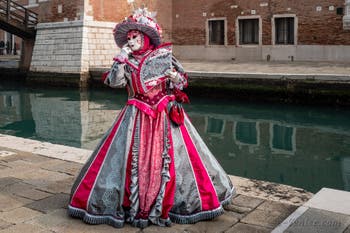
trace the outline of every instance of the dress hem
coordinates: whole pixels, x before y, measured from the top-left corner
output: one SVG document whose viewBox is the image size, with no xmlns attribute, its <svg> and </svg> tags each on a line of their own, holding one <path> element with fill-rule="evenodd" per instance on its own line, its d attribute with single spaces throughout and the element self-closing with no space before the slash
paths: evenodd
<svg viewBox="0 0 350 233">
<path fill-rule="evenodd" d="M 190 215 L 186 215 L 176 214 L 169 212 L 170 219 L 161 219 L 165 226 L 170 226 L 172 222 L 179 224 L 193 224 L 199 221 L 204 220 L 210 220 L 224 213 L 223 206 L 230 204 L 232 197 L 235 193 L 235 189 L 233 188 L 230 196 L 221 202 L 220 206 L 214 210 L 202 211 L 195 214 Z M 123 219 L 118 219 L 112 216 L 102 215 L 104 216 L 93 215 L 84 210 L 78 208 L 72 207 L 70 204 L 68 207 L 68 214 L 73 217 L 80 218 L 86 223 L 94 225 L 101 224 L 107 224 L 112 226 L 116 228 L 122 228 L 126 221 Z M 130 223 L 133 227 L 144 228 L 150 225 L 150 221 L 147 219 L 136 219 Z"/>
<path fill-rule="evenodd" d="M 213 210 L 203 211 L 193 214 L 189 215 L 186 215 L 176 214 L 169 212 L 169 216 L 172 222 L 180 224 L 193 224 L 199 221 L 206 220 L 210 220 L 224 213 L 224 211 L 223 207 L 229 205 L 231 202 L 231 200 L 235 193 L 236 193 L 234 188 L 233 188 L 230 195 L 224 200 L 220 202 L 220 206 L 217 208 Z"/>
<path fill-rule="evenodd" d="M 102 215 L 104 216 L 93 215 L 89 213 L 85 210 L 73 207 L 70 204 L 68 207 L 68 214 L 73 217 L 82 219 L 84 222 L 92 225 L 105 224 L 111 225 L 112 226 L 116 228 L 122 228 L 124 225 L 124 219 L 118 219 L 112 216 Z"/>
</svg>

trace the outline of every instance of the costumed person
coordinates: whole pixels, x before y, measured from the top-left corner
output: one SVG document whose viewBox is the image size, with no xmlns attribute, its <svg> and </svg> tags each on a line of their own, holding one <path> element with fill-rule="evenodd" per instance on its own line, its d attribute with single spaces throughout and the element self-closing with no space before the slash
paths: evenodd
<svg viewBox="0 0 350 233">
<path fill-rule="evenodd" d="M 229 178 L 207 147 L 183 110 L 181 103 L 188 102 L 188 98 L 181 90 L 187 86 L 187 76 L 182 66 L 172 55 L 171 44 L 161 44 L 161 30 L 153 15 L 144 8 L 135 11 L 133 15 L 117 25 L 114 30 L 115 42 L 122 51 L 115 57 L 111 70 L 105 74 L 104 83 L 112 87 L 126 87 L 128 94 L 127 103 L 80 172 L 72 188 L 68 212 L 71 216 L 80 218 L 85 222 L 91 224 L 109 224 L 115 227 L 122 227 L 126 222 L 142 229 L 150 224 L 170 226 L 171 222 L 183 224 L 191 224 L 201 220 L 209 220 L 224 213 L 223 206 L 230 202 L 234 193 L 234 189 Z"/>
</svg>

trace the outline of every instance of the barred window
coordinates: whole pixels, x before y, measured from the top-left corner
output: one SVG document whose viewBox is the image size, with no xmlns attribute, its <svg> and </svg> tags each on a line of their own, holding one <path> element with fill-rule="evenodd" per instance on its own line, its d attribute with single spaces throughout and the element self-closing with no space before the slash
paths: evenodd
<svg viewBox="0 0 350 233">
<path fill-rule="evenodd" d="M 259 44 L 259 19 L 240 19 L 239 22 L 239 43 L 242 44 Z"/>
<path fill-rule="evenodd" d="M 292 17 L 287 17 L 283 18 L 275 18 L 275 44 L 294 44 L 294 18 Z"/>
<path fill-rule="evenodd" d="M 225 43 L 225 21 L 223 20 L 210 20 L 208 21 L 209 37 L 209 45 L 224 45 Z"/>
</svg>

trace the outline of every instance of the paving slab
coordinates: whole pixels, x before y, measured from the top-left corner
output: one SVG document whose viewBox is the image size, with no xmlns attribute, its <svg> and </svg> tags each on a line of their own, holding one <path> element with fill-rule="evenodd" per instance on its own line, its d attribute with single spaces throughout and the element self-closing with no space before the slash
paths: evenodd
<svg viewBox="0 0 350 233">
<path fill-rule="evenodd" d="M 265 201 L 263 199 L 251 197 L 243 195 L 238 195 L 232 199 L 232 204 L 242 207 L 246 207 L 252 209 L 256 208 L 258 206 Z"/>
<path fill-rule="evenodd" d="M 345 191 L 326 188 L 322 188 L 316 195 L 307 202 L 304 205 L 311 208 L 316 208 L 343 214 L 350 215 L 350 192 Z"/>
<path fill-rule="evenodd" d="M 305 213 L 294 221 L 285 231 L 287 233 L 327 233 L 331 232 L 334 233 L 343 233 L 346 228 L 350 225 L 350 216 L 346 215 L 318 209 L 309 208 Z"/>
<path fill-rule="evenodd" d="M 234 212 L 241 214 L 245 214 L 251 212 L 252 210 L 252 208 L 239 206 L 237 205 L 231 204 L 227 206 L 225 206 L 225 210 L 231 211 Z"/>
<path fill-rule="evenodd" d="M 23 224 L 19 224 L 13 225 L 5 229 L 1 230 L 0 229 L 0 233 L 45 233 L 43 232 L 47 233 L 47 231 L 39 226 L 26 223 L 21 223 Z"/>
<path fill-rule="evenodd" d="M 281 233 L 285 231 L 291 224 L 307 210 L 308 210 L 308 207 L 302 206 L 300 206 L 290 215 L 274 229 L 273 229 L 272 233 Z"/>
<path fill-rule="evenodd" d="M 45 156 L 41 156 L 33 154 L 30 156 L 26 156 L 22 158 L 22 160 L 27 161 L 33 164 L 37 165 L 44 164 L 44 165 L 48 163 L 55 162 L 55 161 L 59 162 L 61 160 L 56 159 L 56 160 Z"/>
<path fill-rule="evenodd" d="M 0 193 L 0 210 L 3 211 L 7 211 L 24 206 L 32 202 L 32 200 L 24 198 L 19 197 L 9 194 Z"/>
<path fill-rule="evenodd" d="M 140 231 L 140 229 L 132 227 L 127 224 L 122 228 L 118 229 L 108 225 L 92 225 L 86 224 L 79 219 L 72 218 L 67 215 L 67 210 L 65 209 L 59 208 L 47 214 L 37 217 L 30 221 L 31 224 L 40 226 L 40 227 L 54 232 L 65 233 L 71 233 L 69 232 L 76 233 L 80 232 L 89 233 L 104 233 L 102 232 L 108 233 L 112 232 L 121 233 L 135 233 Z"/>
<path fill-rule="evenodd" d="M 43 191 L 51 193 L 61 193 L 70 194 L 71 192 L 72 185 L 76 177 L 72 176 L 66 179 L 49 183 L 48 185 L 44 187 L 40 187 L 40 190 Z"/>
<path fill-rule="evenodd" d="M 348 230 L 350 223 L 349 205 L 350 197 L 350 192 L 326 188 L 323 188 L 317 193 L 307 202 L 302 205 L 278 226 L 273 231 L 273 233 L 290 232 L 339 232 L 350 231 Z"/>
<path fill-rule="evenodd" d="M 13 225 L 13 224 L 0 219 L 0 231 L 4 229 L 8 228 Z"/>
<path fill-rule="evenodd" d="M 267 228 L 259 226 L 249 224 L 239 223 L 238 223 L 233 226 L 233 227 L 226 231 L 224 232 L 227 233 L 269 233 L 271 232 L 271 228 Z"/>
<path fill-rule="evenodd" d="M 5 186 L 20 182 L 22 180 L 12 177 L 4 177 L 0 178 L 0 188 L 4 188 Z"/>
<path fill-rule="evenodd" d="M 69 199 L 69 195 L 65 194 L 56 194 L 41 200 L 33 202 L 25 206 L 28 208 L 45 213 L 47 213 L 56 209 L 65 208 L 67 207 Z"/>
<path fill-rule="evenodd" d="M 230 228 L 240 220 L 236 218 L 236 217 L 229 212 L 228 211 L 213 220 L 207 221 L 201 221 L 197 223 L 191 225 L 187 225 L 190 226 L 186 228 L 186 232 L 193 233 L 214 233 L 223 232 L 229 229 Z"/>
<path fill-rule="evenodd" d="M 16 153 L 11 151 L 5 150 L 0 150 L 0 157 L 7 157 L 13 155 L 17 154 Z"/>
<path fill-rule="evenodd" d="M 25 207 L 21 207 L 9 211 L 1 212 L 0 213 L 0 219 L 1 219 L 9 223 L 13 223 L 15 224 L 22 223 L 29 220 L 41 215 L 43 214 L 41 213 Z"/>
<path fill-rule="evenodd" d="M 24 169 L 33 168 L 33 164 L 31 162 L 20 159 L 22 158 L 17 158 L 15 159 L 11 160 L 13 161 L 8 161 L 7 166 L 8 166 L 13 169 Z"/>
<path fill-rule="evenodd" d="M 52 195 L 52 194 L 38 190 L 35 188 L 37 187 L 30 184 L 25 183 L 20 180 L 21 181 L 11 184 L 10 184 L 4 187 L 3 188 L 1 192 L 5 194 L 5 193 L 9 194 L 23 198 L 34 200 L 39 200 L 47 197 Z M 20 179 L 15 179 L 18 180 Z"/>
<path fill-rule="evenodd" d="M 248 224 L 256 225 L 268 228 L 274 228 L 277 226 L 288 216 L 297 208 L 296 206 L 288 205 L 271 201 L 266 201 L 263 203 L 256 209 L 243 218 L 240 222 Z"/>
<path fill-rule="evenodd" d="M 72 177 L 71 175 L 68 175 L 64 173 L 55 172 L 42 169 L 35 169 L 37 170 L 33 170 L 26 172 L 13 175 L 18 178 L 23 180 L 25 183 L 33 185 L 40 188 L 41 187 L 45 188 L 53 183 L 65 180 Z"/>
<path fill-rule="evenodd" d="M 141 232 L 144 233 L 189 233 L 188 228 L 191 226 L 187 224 L 172 224 L 171 227 L 161 227 L 153 225 L 139 231 L 141 233 Z"/>
<path fill-rule="evenodd" d="M 297 206 L 287 204 L 283 203 L 281 203 L 273 201 L 266 201 L 257 207 L 257 209 L 272 212 L 277 212 L 282 214 L 286 213 L 287 214 L 294 212 L 297 208 Z"/>
<path fill-rule="evenodd" d="M 74 176 L 76 176 L 82 167 L 82 164 L 77 163 L 68 161 L 54 159 L 51 161 L 55 161 L 55 163 L 48 163 L 44 165 L 41 166 L 41 168 L 51 171 L 53 171 L 63 173 Z"/>
</svg>

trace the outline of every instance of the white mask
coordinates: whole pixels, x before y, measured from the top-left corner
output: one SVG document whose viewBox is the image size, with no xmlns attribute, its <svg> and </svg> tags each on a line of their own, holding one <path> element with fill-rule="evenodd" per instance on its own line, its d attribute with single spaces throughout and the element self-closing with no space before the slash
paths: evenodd
<svg viewBox="0 0 350 233">
<path fill-rule="evenodd" d="M 142 45 L 142 37 L 141 32 L 140 32 L 136 30 L 131 30 L 133 31 L 129 31 L 127 35 L 128 44 L 132 51 L 137 51 L 141 49 Z"/>
</svg>

